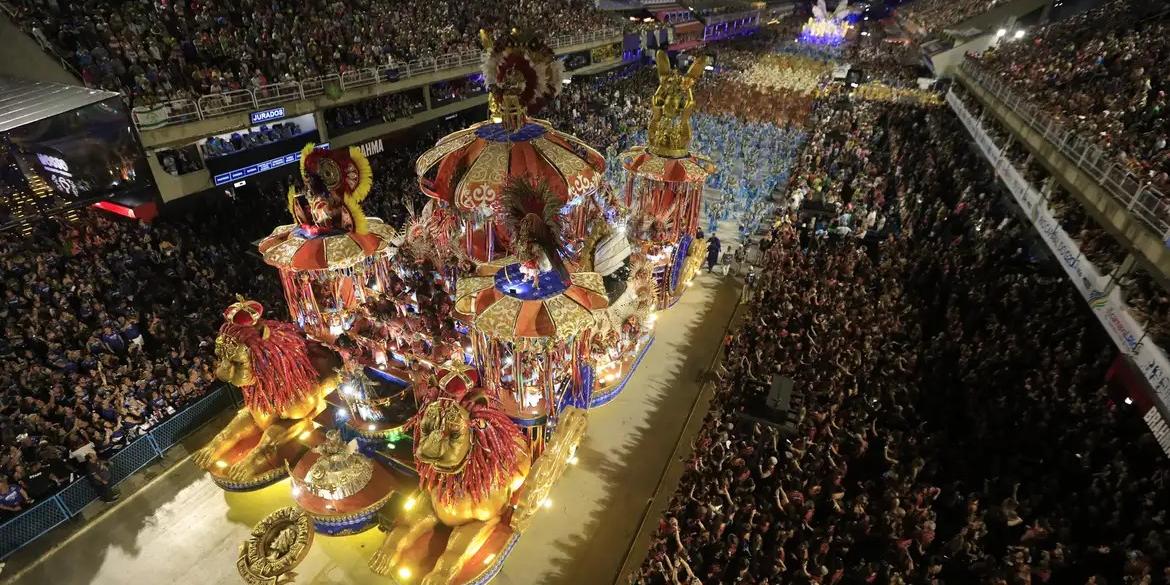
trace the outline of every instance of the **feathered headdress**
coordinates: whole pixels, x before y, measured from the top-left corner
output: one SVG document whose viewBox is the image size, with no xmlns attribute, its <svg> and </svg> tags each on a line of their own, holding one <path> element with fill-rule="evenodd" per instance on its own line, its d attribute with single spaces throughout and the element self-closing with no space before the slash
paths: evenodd
<svg viewBox="0 0 1170 585">
<path fill-rule="evenodd" d="M 560 211 L 562 204 L 545 180 L 523 176 L 511 176 L 504 189 L 505 212 L 504 219 L 515 241 L 515 250 L 522 251 L 537 248 L 544 253 L 552 267 L 566 284 L 570 282 L 569 272 L 563 260 L 566 251 L 562 236 L 563 229 Z"/>
<path fill-rule="evenodd" d="M 330 192 L 341 200 L 353 219 L 354 231 L 359 234 L 368 234 L 367 222 L 360 204 L 368 194 L 373 184 L 372 170 L 368 160 L 356 146 L 341 150 L 318 149 L 314 143 L 307 143 L 301 152 L 300 165 L 301 175 L 307 186 L 313 177 L 318 178 Z"/>
<path fill-rule="evenodd" d="M 514 95 L 528 115 L 534 115 L 560 93 L 564 74 L 563 64 L 540 36 L 533 33 L 520 33 L 514 29 L 511 33 L 492 38 L 485 32 L 481 30 L 481 39 L 488 53 L 483 66 L 486 85 L 498 103 L 502 103 L 504 95 Z"/>
</svg>

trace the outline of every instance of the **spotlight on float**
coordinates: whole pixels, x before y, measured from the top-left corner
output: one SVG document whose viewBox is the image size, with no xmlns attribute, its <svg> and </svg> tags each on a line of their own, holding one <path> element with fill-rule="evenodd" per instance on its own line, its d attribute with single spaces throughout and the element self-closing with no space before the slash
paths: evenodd
<svg viewBox="0 0 1170 585">
<path fill-rule="evenodd" d="M 1013 37 L 1016 40 L 1022 39 L 1025 35 L 1025 31 L 1023 29 L 1015 31 Z"/>
<path fill-rule="evenodd" d="M 995 37 L 996 38 L 998 39 L 1003 37 L 1007 34 L 1007 30 L 1002 28 L 1001 28 L 997 30 Z"/>
</svg>

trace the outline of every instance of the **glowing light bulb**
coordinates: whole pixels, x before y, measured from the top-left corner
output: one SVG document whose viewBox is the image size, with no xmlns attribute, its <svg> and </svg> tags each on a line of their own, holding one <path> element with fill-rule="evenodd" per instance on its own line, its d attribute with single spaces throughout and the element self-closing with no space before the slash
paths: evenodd
<svg viewBox="0 0 1170 585">
<path fill-rule="evenodd" d="M 398 567 L 397 574 L 399 578 L 405 580 L 409 579 L 412 575 L 412 571 L 406 566 Z"/>
<path fill-rule="evenodd" d="M 368 430 L 372 432 L 376 430 L 377 428 L 378 427 L 374 424 L 370 424 L 368 427 Z"/>
<path fill-rule="evenodd" d="M 228 463 L 226 461 L 222 460 L 218 460 L 215 462 L 215 466 L 220 469 L 224 469 L 224 468 L 228 467 Z"/>
<path fill-rule="evenodd" d="M 549 498 L 545 498 L 541 503 L 541 504 L 544 508 L 549 509 L 552 507 L 552 500 Z"/>
<path fill-rule="evenodd" d="M 408 511 L 412 509 L 417 503 L 416 497 L 410 497 L 405 501 L 403 505 L 403 509 Z"/>
<path fill-rule="evenodd" d="M 348 413 L 347 409 L 343 408 L 339 408 L 337 411 L 337 415 L 341 418 L 345 418 L 348 417 Z"/>
</svg>

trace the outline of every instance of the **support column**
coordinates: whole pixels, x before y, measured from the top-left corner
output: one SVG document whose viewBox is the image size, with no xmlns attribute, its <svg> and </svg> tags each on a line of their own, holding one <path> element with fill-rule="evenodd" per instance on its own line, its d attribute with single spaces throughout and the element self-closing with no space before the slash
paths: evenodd
<svg viewBox="0 0 1170 585">
<path fill-rule="evenodd" d="M 1130 273 L 1134 269 L 1136 262 L 1136 258 L 1132 252 L 1129 252 L 1123 260 L 1109 275 L 1109 280 L 1105 287 L 1103 293 L 1108 294 L 1118 285 L 1118 281 Z"/>
</svg>

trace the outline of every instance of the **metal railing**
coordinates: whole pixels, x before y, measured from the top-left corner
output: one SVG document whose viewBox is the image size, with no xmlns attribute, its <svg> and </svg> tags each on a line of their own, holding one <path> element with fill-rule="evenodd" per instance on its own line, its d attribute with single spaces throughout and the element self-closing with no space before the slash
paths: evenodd
<svg viewBox="0 0 1170 585">
<path fill-rule="evenodd" d="M 244 89 L 202 96 L 196 99 L 182 99 L 133 108 L 131 114 L 138 130 L 146 130 L 231 114 L 268 108 L 287 103 L 317 97 L 327 93 L 331 87 L 339 94 L 351 89 L 399 81 L 417 76 L 480 65 L 482 51 L 464 51 L 436 56 L 423 57 L 403 64 L 396 63 L 374 68 L 364 68 L 297 81 L 286 81 L 264 85 L 251 89 Z M 603 29 L 595 31 L 552 38 L 548 43 L 553 50 L 582 44 L 620 38 L 621 29 Z"/>
<path fill-rule="evenodd" d="M 1157 234 L 1164 243 L 1170 241 L 1170 202 L 1162 192 L 1132 172 L 1114 156 L 1104 151 L 1092 141 L 1068 129 L 1033 104 L 1018 95 L 1001 79 L 980 67 L 978 63 L 967 57 L 959 67 L 965 76 L 992 95 L 1056 148 L 1082 172 L 1094 179 L 1106 193 Z"/>
<path fill-rule="evenodd" d="M 220 386 L 207 395 L 127 444 L 109 459 L 112 484 L 116 485 L 156 460 L 193 431 L 207 422 L 216 414 L 226 408 L 241 403 L 236 390 L 229 386 Z M 85 507 L 100 497 L 89 478 L 80 478 L 53 495 L 22 511 L 16 516 L 0 523 L 0 559 L 6 558 L 19 549 L 42 536 L 54 528 L 79 514 Z"/>
</svg>

